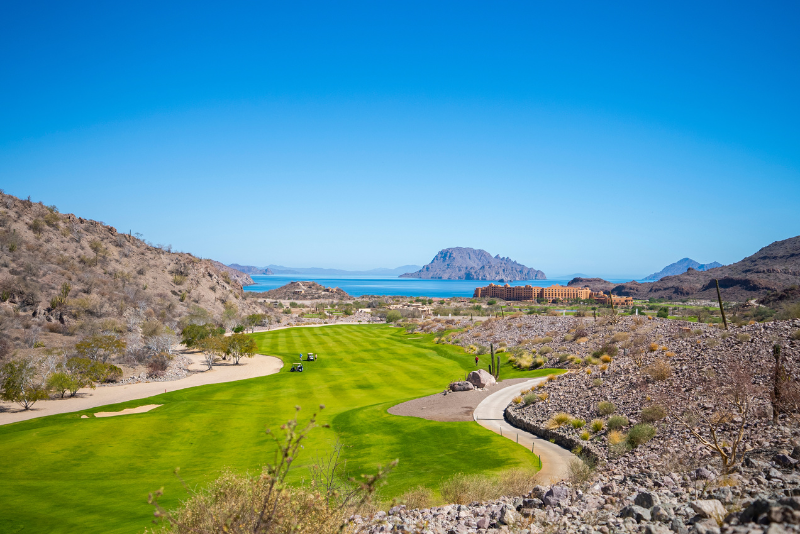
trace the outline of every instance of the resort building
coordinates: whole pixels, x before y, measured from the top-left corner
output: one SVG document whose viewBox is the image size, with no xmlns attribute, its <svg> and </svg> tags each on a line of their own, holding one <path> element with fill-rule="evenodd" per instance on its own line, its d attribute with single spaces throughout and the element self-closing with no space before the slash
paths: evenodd
<svg viewBox="0 0 800 534">
<path fill-rule="evenodd" d="M 512 287 L 508 283 L 503 286 L 492 284 L 485 287 L 475 289 L 473 298 L 487 297 L 492 298 L 498 298 L 509 301 L 530 301 L 540 299 L 545 299 L 551 302 L 556 299 L 563 300 L 583 300 L 591 298 L 592 291 L 588 288 L 578 288 L 561 286 L 557 284 L 546 288 L 536 287 L 529 285 Z"/>
<path fill-rule="evenodd" d="M 613 302 L 613 306 L 629 306 L 633 304 L 633 298 L 628 296 L 607 295 L 601 292 L 593 292 L 590 297 L 600 304 L 610 304 Z"/>
</svg>

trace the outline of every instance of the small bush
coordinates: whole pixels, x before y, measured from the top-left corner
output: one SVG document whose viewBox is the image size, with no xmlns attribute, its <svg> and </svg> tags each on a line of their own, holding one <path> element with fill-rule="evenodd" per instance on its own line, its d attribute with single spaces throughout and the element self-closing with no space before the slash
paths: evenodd
<svg viewBox="0 0 800 534">
<path fill-rule="evenodd" d="M 584 440 L 585 441 L 590 439 L 591 435 L 589 432 L 584 430 L 580 435 L 580 439 Z"/>
<path fill-rule="evenodd" d="M 586 425 L 586 421 L 584 419 L 576 418 L 571 420 L 570 424 L 571 424 L 573 428 L 578 429 L 582 428 Z"/>
<path fill-rule="evenodd" d="M 607 354 L 605 354 L 601 356 L 600 359 L 602 362 L 607 363 L 611 362 L 612 360 L 611 356 Z"/>
<path fill-rule="evenodd" d="M 591 421 L 590 426 L 591 430 L 596 433 L 602 431 L 604 427 L 604 421 L 601 419 L 595 419 Z"/>
<path fill-rule="evenodd" d="M 515 396 L 512 401 L 515 404 L 521 404 L 523 401 L 523 397 L 521 396 Z"/>
<path fill-rule="evenodd" d="M 512 469 L 502 472 L 499 477 L 497 483 L 497 492 L 503 496 L 509 496 L 526 495 L 537 485 L 538 481 L 535 473 L 529 470 L 519 469 Z"/>
<path fill-rule="evenodd" d="M 540 400 L 536 394 L 532 393 L 528 393 L 523 397 L 523 401 L 526 406 L 537 402 Z"/>
<path fill-rule="evenodd" d="M 593 473 L 593 467 L 585 461 L 581 459 L 573 459 L 568 466 L 568 475 L 567 480 L 574 486 L 578 487 L 584 485 L 590 480 Z"/>
<path fill-rule="evenodd" d="M 656 422 L 666 417 L 666 410 L 661 406 L 657 405 L 653 405 L 642 409 L 640 418 L 643 422 L 647 423 L 651 423 Z"/>
<path fill-rule="evenodd" d="M 616 411 L 616 407 L 612 402 L 608 401 L 601 401 L 597 406 L 597 411 L 600 415 L 604 416 L 612 414 Z"/>
<path fill-rule="evenodd" d="M 671 367 L 668 361 L 663 359 L 659 359 L 644 369 L 644 372 L 648 375 L 655 381 L 663 381 L 668 379 L 671 375 Z"/>
<path fill-rule="evenodd" d="M 607 424 L 608 429 L 613 430 L 617 430 L 626 426 L 629 424 L 628 418 L 622 415 L 617 415 L 609 418 L 606 424 Z"/>
<path fill-rule="evenodd" d="M 581 344 L 585 343 L 588 341 L 588 337 L 583 336 L 585 337 L 580 337 L 576 339 L 576 343 Z"/>
<path fill-rule="evenodd" d="M 739 333 L 736 337 L 739 342 L 749 342 L 751 338 L 749 334 L 743 333 Z"/>
<path fill-rule="evenodd" d="M 433 492 L 429 489 L 423 486 L 418 486 L 407 491 L 399 497 L 398 502 L 402 504 L 406 505 L 407 509 L 417 509 L 428 508 L 432 505 L 433 499 Z"/>
<path fill-rule="evenodd" d="M 564 339 L 565 342 L 571 342 L 574 340 L 574 336 L 571 334 L 565 334 L 563 339 Z"/>
<path fill-rule="evenodd" d="M 550 346 L 545 345 L 540 348 L 538 352 L 539 352 L 539 354 L 545 355 L 550 353 L 554 351 L 553 350 Z"/>
<path fill-rule="evenodd" d="M 594 387 L 599 387 L 603 384 L 603 380 L 599 378 L 595 379 L 594 379 L 592 383 Z"/>
<path fill-rule="evenodd" d="M 570 423 L 572 419 L 572 416 L 568 414 L 563 412 L 559 412 L 550 417 L 550 418 L 546 423 L 546 428 L 551 429 L 555 429 Z"/>
<path fill-rule="evenodd" d="M 800 329 L 798 329 L 793 332 L 790 337 L 794 340 L 800 340 Z"/>
<path fill-rule="evenodd" d="M 484 476 L 478 475 L 467 475 L 463 473 L 459 473 L 443 481 L 440 485 L 440 493 L 445 502 L 465 505 L 473 502 L 477 502 L 489 500 L 496 495 L 496 490 L 495 483 Z"/>
<path fill-rule="evenodd" d="M 602 371 L 606 371 L 608 369 L 608 365 L 607 363 L 603 363 L 603 364 L 599 366 L 599 370 Z"/>
<path fill-rule="evenodd" d="M 645 443 L 654 437 L 656 433 L 656 429 L 651 425 L 644 423 L 640 423 L 633 426 L 627 434 L 627 442 L 630 447 L 633 448 Z"/>
<path fill-rule="evenodd" d="M 650 343 L 650 345 L 648 347 L 649 351 L 654 352 L 658 350 L 659 348 L 658 344 L 656 343 Z"/>
<path fill-rule="evenodd" d="M 387 312 L 386 318 L 386 322 L 389 323 L 393 323 L 402 319 L 402 315 L 398 311 L 394 310 Z"/>
<path fill-rule="evenodd" d="M 610 431 L 607 436 L 607 439 L 609 446 L 618 445 L 626 442 L 626 437 L 623 433 L 616 430 Z"/>
<path fill-rule="evenodd" d="M 628 333 L 622 332 L 618 332 L 612 337 L 612 341 L 616 343 L 627 341 L 630 337 Z"/>
</svg>

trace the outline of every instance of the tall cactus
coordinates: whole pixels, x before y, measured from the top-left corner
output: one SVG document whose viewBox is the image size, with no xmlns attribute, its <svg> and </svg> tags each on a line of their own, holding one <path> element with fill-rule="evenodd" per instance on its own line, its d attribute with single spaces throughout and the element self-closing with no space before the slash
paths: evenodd
<svg viewBox="0 0 800 534">
<path fill-rule="evenodd" d="M 499 354 L 496 358 L 494 349 L 492 343 L 490 343 L 490 355 L 491 363 L 490 361 L 489 372 L 496 380 L 499 376 L 499 372 L 500 360 Z"/>
</svg>

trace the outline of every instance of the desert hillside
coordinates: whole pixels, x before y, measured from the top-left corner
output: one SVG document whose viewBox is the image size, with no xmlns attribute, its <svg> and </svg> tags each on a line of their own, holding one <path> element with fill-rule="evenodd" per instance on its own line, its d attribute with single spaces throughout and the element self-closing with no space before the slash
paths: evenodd
<svg viewBox="0 0 800 534">
<path fill-rule="evenodd" d="M 155 246 L 134 235 L 121 233 L 111 226 L 75 215 L 59 213 L 58 208 L 0 193 L 0 346 L 0 359 L 17 350 L 33 349 L 42 344 L 49 346 L 73 345 L 84 336 L 107 333 L 125 340 L 128 351 L 143 345 L 147 337 L 169 331 L 176 334 L 186 322 L 236 323 L 241 316 L 266 311 L 253 299 L 247 299 L 241 285 L 253 282 L 250 277 L 212 260 L 198 258 L 188 253 L 171 252 L 170 247 Z"/>
</svg>

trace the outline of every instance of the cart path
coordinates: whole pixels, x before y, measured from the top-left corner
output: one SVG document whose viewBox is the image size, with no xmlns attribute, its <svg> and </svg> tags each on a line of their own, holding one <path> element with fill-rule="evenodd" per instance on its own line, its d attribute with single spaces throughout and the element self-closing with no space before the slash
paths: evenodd
<svg viewBox="0 0 800 534">
<path fill-rule="evenodd" d="M 215 365 L 210 372 L 201 361 L 201 355 L 194 353 L 183 354 L 193 361 L 188 367 L 193 373 L 182 379 L 171 381 L 138 383 L 116 386 L 97 387 L 96 389 L 82 388 L 76 397 L 62 399 L 37 401 L 31 410 L 23 410 L 17 404 L 0 402 L 0 425 L 8 424 L 45 416 L 87 410 L 97 407 L 150 397 L 163 393 L 193 387 L 241 380 L 270 375 L 278 372 L 283 366 L 283 362 L 280 358 L 257 354 L 252 358 L 243 358 L 239 365 L 228 364 Z"/>
<path fill-rule="evenodd" d="M 520 390 L 532 387 L 544 382 L 547 378 L 538 378 L 527 382 L 507 387 L 494 393 L 483 400 L 474 410 L 473 417 L 476 422 L 486 428 L 507 438 L 515 441 L 529 450 L 533 447 L 534 453 L 540 456 L 542 468 L 538 474 L 539 484 L 551 484 L 567 478 L 568 473 L 568 467 L 571 461 L 578 459 L 575 455 L 555 444 L 540 438 L 533 434 L 513 426 L 505 420 L 504 415 L 505 410 L 515 396 L 519 395 Z"/>
</svg>

